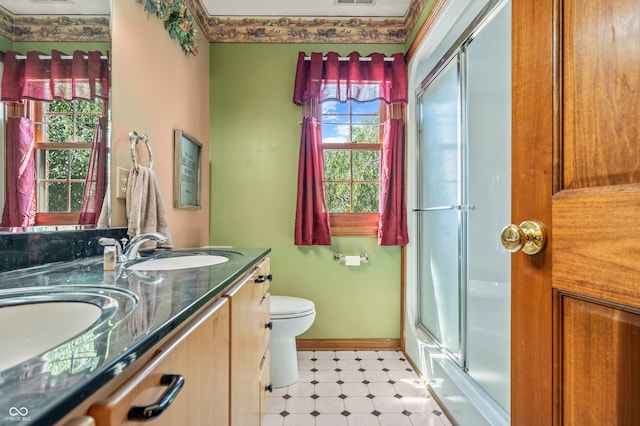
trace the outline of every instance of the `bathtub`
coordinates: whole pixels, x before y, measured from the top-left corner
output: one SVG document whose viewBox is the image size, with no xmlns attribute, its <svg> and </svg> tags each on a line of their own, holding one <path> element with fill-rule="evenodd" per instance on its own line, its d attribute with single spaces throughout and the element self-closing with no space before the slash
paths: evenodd
<svg viewBox="0 0 640 426">
<path fill-rule="evenodd" d="M 467 311 L 466 356 L 463 368 L 426 333 L 415 325 L 415 316 L 407 330 L 407 354 L 418 368 L 436 397 L 451 418 L 461 425 L 507 425 L 511 422 L 509 417 L 510 393 L 510 283 L 470 280 L 467 289 Z"/>
</svg>

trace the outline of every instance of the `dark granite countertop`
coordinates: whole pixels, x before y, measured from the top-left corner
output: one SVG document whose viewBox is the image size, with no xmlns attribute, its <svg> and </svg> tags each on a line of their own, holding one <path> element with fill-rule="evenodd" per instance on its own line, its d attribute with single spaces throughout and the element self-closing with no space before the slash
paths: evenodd
<svg viewBox="0 0 640 426">
<path fill-rule="evenodd" d="M 62 262 L 9 272 L 0 273 L 0 299 L 9 292 L 53 293 L 60 294 L 82 291 L 102 293 L 119 306 L 114 315 L 96 327 L 56 348 L 19 364 L 0 371 L 0 424 L 52 425 L 97 390 L 119 374 L 164 337 L 187 320 L 200 308 L 228 287 L 235 280 L 269 253 L 270 249 L 235 249 L 221 250 L 177 250 L 152 254 L 159 257 L 191 253 L 202 253 L 226 256 L 230 261 L 210 267 L 164 271 L 143 272 L 126 270 L 120 264 L 115 271 L 103 271 L 103 256 L 67 262 Z M 12 342 L 0 342 L 0 354 L 3 347 Z M 11 327 L 11 324 L 0 324 L 0 327 Z"/>
</svg>

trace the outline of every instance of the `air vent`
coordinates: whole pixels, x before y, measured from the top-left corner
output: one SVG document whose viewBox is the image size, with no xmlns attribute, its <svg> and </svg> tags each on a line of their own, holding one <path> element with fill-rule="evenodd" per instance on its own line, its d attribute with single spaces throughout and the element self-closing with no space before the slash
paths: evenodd
<svg viewBox="0 0 640 426">
<path fill-rule="evenodd" d="M 334 4 L 337 5 L 374 5 L 376 0 L 334 0 Z"/>
</svg>

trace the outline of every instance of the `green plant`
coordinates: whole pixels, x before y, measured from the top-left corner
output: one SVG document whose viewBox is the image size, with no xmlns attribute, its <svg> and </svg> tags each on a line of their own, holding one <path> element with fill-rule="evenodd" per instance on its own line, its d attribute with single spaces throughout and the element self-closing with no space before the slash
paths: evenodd
<svg viewBox="0 0 640 426">
<path fill-rule="evenodd" d="M 182 0 L 145 0 L 144 9 L 150 13 L 155 15 L 164 21 L 164 25 L 171 38 L 177 40 L 185 54 L 191 54 L 195 56 L 199 53 L 195 40 L 196 29 L 193 24 L 193 18 Z"/>
</svg>

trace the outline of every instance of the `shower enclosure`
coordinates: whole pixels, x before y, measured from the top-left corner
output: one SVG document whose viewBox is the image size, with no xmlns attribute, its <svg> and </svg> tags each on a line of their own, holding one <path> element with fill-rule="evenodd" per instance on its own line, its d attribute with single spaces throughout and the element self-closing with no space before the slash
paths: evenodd
<svg viewBox="0 0 640 426">
<path fill-rule="evenodd" d="M 415 208 L 414 250 L 416 290 L 415 333 L 420 349 L 421 368 L 436 396 L 459 424 L 507 424 L 509 420 L 510 388 L 510 257 L 499 242 L 500 228 L 510 221 L 511 138 L 510 3 L 502 1 L 489 1 L 455 40 L 437 64 L 425 75 L 416 91 L 416 119 L 418 126 L 415 138 Z"/>
</svg>

